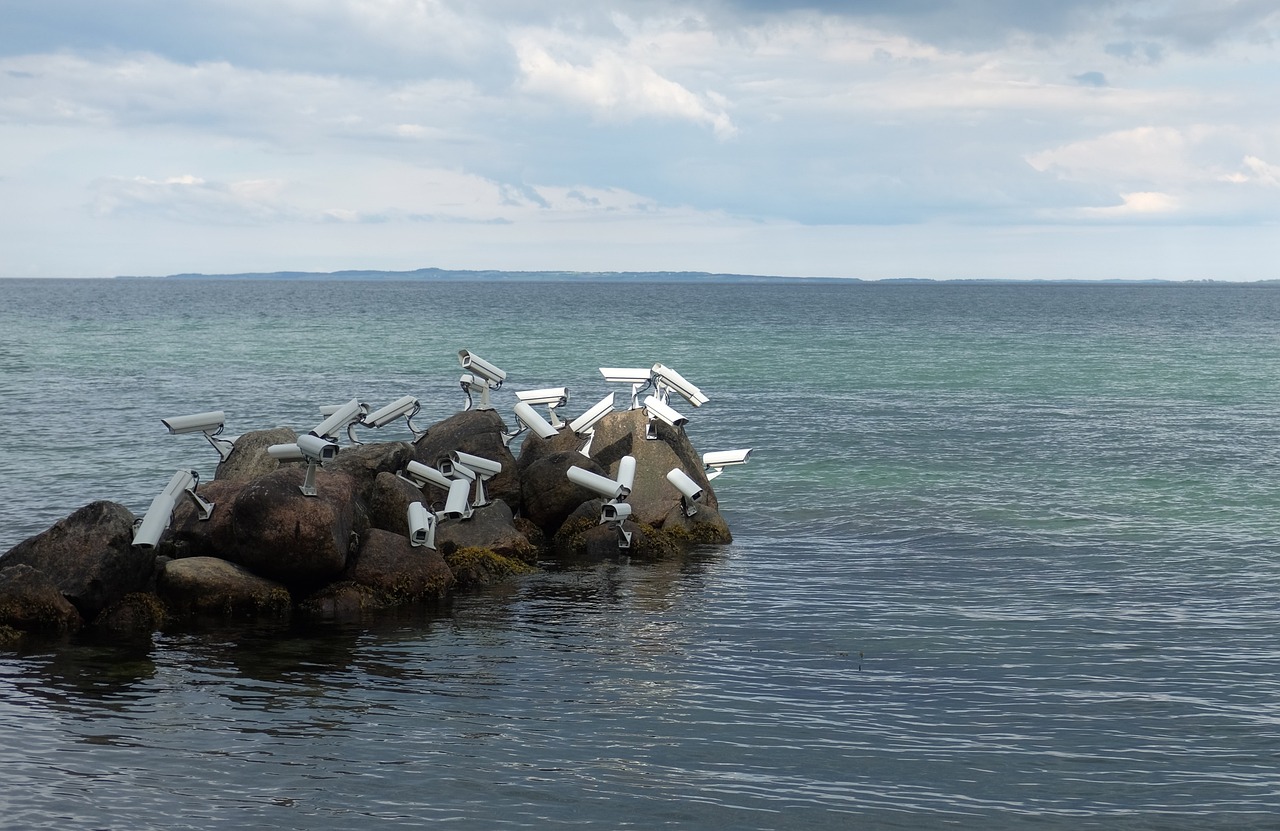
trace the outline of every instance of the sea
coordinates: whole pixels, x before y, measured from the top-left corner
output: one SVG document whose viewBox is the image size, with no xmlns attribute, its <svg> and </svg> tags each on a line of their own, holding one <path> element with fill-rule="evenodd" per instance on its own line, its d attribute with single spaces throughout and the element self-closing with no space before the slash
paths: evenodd
<svg viewBox="0 0 1280 831">
<path fill-rule="evenodd" d="M 200 435 L 168 435 L 160 418 L 223 409 L 229 435 L 278 426 L 311 429 L 324 405 L 419 396 L 424 426 L 464 408 L 457 351 L 466 348 L 508 372 L 492 403 L 509 421 L 515 390 L 567 385 L 572 417 L 614 390 L 598 369 L 667 363 L 710 398 L 697 410 L 677 400 L 698 451 L 752 448 L 751 459 L 713 481 L 735 541 L 659 561 L 543 562 L 541 571 L 440 605 L 336 623 L 245 624 L 168 630 L 134 641 L 87 637 L 0 654 L 0 827 L 7 829 L 688 829 L 1274 829 L 1280 816 L 1280 287 L 1263 284 L 856 283 L 384 282 L 158 279 L 152 280 L 0 280 L 0 552 L 95 500 L 115 500 L 140 515 L 179 467 L 212 479 L 218 456 Z M 402 422 L 378 438 L 410 439 Z"/>
</svg>

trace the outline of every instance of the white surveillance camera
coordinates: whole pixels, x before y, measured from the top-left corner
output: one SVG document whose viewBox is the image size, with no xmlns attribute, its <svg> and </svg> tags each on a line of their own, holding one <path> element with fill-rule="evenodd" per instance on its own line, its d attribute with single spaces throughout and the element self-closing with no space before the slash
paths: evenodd
<svg viewBox="0 0 1280 831">
<path fill-rule="evenodd" d="M 606 381 L 631 384 L 631 409 L 639 409 L 639 395 L 642 390 L 651 384 L 653 379 L 651 370 L 643 368 L 615 368 L 601 367 L 600 371 Z"/>
<path fill-rule="evenodd" d="M 624 502 L 609 502 L 602 505 L 601 523 L 618 522 L 629 519 L 632 514 L 632 506 Z"/>
<path fill-rule="evenodd" d="M 335 440 L 312 434 L 305 434 L 298 438 L 296 445 L 307 465 L 304 481 L 300 488 L 304 495 L 313 497 L 317 495 L 316 484 L 316 471 L 319 466 L 336 457 L 339 451 L 339 446 Z"/>
<path fill-rule="evenodd" d="M 576 434 L 582 435 L 590 430 L 606 415 L 614 409 L 615 394 L 611 393 L 604 398 L 569 424 L 569 429 Z"/>
<path fill-rule="evenodd" d="M 146 513 L 136 525 L 132 545 L 145 549 L 153 549 L 172 520 L 172 514 L 180 497 L 185 492 L 195 503 L 201 520 L 209 520 L 215 505 L 205 500 L 195 492 L 200 478 L 197 471 L 180 469 L 173 476 L 162 492 L 153 499 Z"/>
<path fill-rule="evenodd" d="M 304 456 L 297 443 L 285 443 L 268 446 L 267 451 L 270 456 L 280 461 L 302 461 Z"/>
<path fill-rule="evenodd" d="M 571 466 L 567 469 L 566 474 L 570 481 L 592 491 L 609 500 L 616 500 L 625 499 L 629 494 L 630 488 L 617 481 L 576 466 Z"/>
<path fill-rule="evenodd" d="M 661 401 L 656 396 L 650 395 L 644 400 L 644 408 L 650 418 L 656 418 L 674 427 L 681 427 L 687 423 L 689 419 Z M 656 434 L 647 437 L 656 439 Z"/>
<path fill-rule="evenodd" d="M 221 432 L 225 422 L 225 413 L 221 411 L 212 411 L 186 416 L 180 416 L 160 419 L 171 434 L 182 434 L 200 432 Z"/>
<path fill-rule="evenodd" d="M 451 487 L 454 481 L 435 468 L 416 461 L 410 461 L 399 476 L 419 488 L 425 488 L 428 484 L 447 490 Z"/>
<path fill-rule="evenodd" d="M 219 454 L 222 462 L 228 458 L 234 445 L 234 437 L 221 437 L 225 422 L 225 413 L 221 411 L 210 411 L 186 416 L 180 416 L 160 419 L 171 434 L 203 433 L 206 439 Z"/>
<path fill-rule="evenodd" d="M 368 406 L 354 398 L 352 400 L 335 408 L 331 414 L 311 431 L 311 435 L 322 438 L 336 437 L 341 429 L 347 428 L 349 436 L 354 441 L 351 431 L 352 426 L 368 413 Z"/>
<path fill-rule="evenodd" d="M 462 368 L 488 382 L 496 388 L 501 386 L 506 377 L 506 372 L 494 365 L 465 349 L 457 351 Z"/>
<path fill-rule="evenodd" d="M 514 406 L 514 413 L 520 424 L 543 439 L 548 439 L 557 435 L 558 431 L 551 423 L 544 418 L 526 402 L 520 401 Z"/>
<path fill-rule="evenodd" d="M 501 472 L 503 465 L 499 462 L 460 451 L 455 451 L 450 454 L 450 460 L 455 466 L 462 465 L 487 478 L 491 478 Z"/>
<path fill-rule="evenodd" d="M 636 469 L 636 461 L 635 457 L 628 455 L 624 455 L 619 461 L 618 473 L 616 481 L 623 486 L 628 495 L 633 488 Z"/>
<path fill-rule="evenodd" d="M 298 438 L 296 445 L 303 458 L 309 462 L 322 464 L 335 458 L 339 451 L 339 447 L 335 440 L 311 434 L 304 434 Z"/>
<path fill-rule="evenodd" d="M 682 505 L 686 516 L 693 516 L 696 512 L 695 504 L 702 496 L 702 490 L 698 483 L 678 468 L 674 468 L 666 474 L 667 480 L 679 491 L 682 497 Z"/>
<path fill-rule="evenodd" d="M 480 402 L 477 409 L 482 410 L 489 410 L 493 409 L 490 398 L 490 390 L 500 388 L 501 382 L 494 384 L 488 381 L 478 374 L 472 373 L 465 373 L 460 376 L 459 382 L 467 400 L 464 411 L 470 410 L 473 405 L 473 393 L 480 392 Z"/>
<path fill-rule="evenodd" d="M 707 452 L 703 454 L 702 459 L 708 480 L 714 479 L 723 473 L 724 467 L 746 464 L 753 449 L 746 449 Z"/>
<path fill-rule="evenodd" d="M 655 363 L 652 368 L 655 385 L 663 394 L 663 399 L 667 398 L 666 390 L 673 390 L 689 401 L 692 406 L 699 407 L 706 403 L 709 399 L 695 386 L 674 370 L 660 363 Z"/>
<path fill-rule="evenodd" d="M 570 396 L 566 387 L 557 387 L 533 390 L 517 391 L 515 394 L 518 400 L 533 405 L 548 405 L 553 408 L 565 405 L 568 401 Z"/>
<path fill-rule="evenodd" d="M 437 521 L 437 517 L 420 502 L 413 502 L 408 505 L 407 514 L 411 546 L 435 549 L 435 536 Z"/>
<path fill-rule="evenodd" d="M 411 395 L 406 395 L 375 411 L 368 413 L 361 418 L 359 423 L 364 426 L 375 428 L 381 428 L 405 416 L 408 426 L 416 436 L 424 433 L 413 425 L 412 418 L 420 412 L 421 407 L 419 399 Z"/>
<path fill-rule="evenodd" d="M 465 520 L 470 518 L 473 514 L 472 507 L 468 502 L 467 498 L 470 491 L 470 481 L 465 478 L 459 478 L 451 481 L 444 510 L 438 515 L 442 519 L 454 519 Z"/>
</svg>

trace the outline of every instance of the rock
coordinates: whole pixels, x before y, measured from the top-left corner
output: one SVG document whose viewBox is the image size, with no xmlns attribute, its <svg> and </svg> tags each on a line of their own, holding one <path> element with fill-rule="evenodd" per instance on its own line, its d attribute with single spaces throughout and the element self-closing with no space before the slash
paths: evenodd
<svg viewBox="0 0 1280 831">
<path fill-rule="evenodd" d="M 458 587 L 465 589 L 471 589 L 494 585 L 514 576 L 536 572 L 535 568 L 517 559 L 506 557 L 488 549 L 471 547 L 459 548 L 450 544 L 439 547 L 445 560 L 453 573 Z"/>
<path fill-rule="evenodd" d="M 354 482 L 350 476 L 321 469 L 316 472 L 316 497 L 304 496 L 299 489 L 304 479 L 304 471 L 296 468 L 282 468 L 245 486 L 233 502 L 231 519 L 234 543 L 223 555 L 257 574 L 303 590 L 328 582 L 343 571 L 360 532 L 355 523 Z"/>
<path fill-rule="evenodd" d="M 646 439 L 647 420 L 644 409 L 610 413 L 596 425 L 591 455 L 593 460 L 606 469 L 609 477 L 616 477 L 620 458 L 627 454 L 636 458 L 636 473 L 632 491 L 627 501 L 632 507 L 632 521 L 660 528 L 673 508 L 681 505 L 681 493 L 667 481 L 666 476 L 672 468 L 679 468 L 699 484 L 703 492 L 701 504 L 718 509 L 714 491 L 706 477 L 700 456 L 682 431 L 660 421 L 656 422 L 658 439 Z"/>
<path fill-rule="evenodd" d="M 679 543 L 660 530 L 628 522 L 623 523 L 623 528 L 632 534 L 628 548 L 620 548 L 618 530 L 608 525 L 597 525 L 577 537 L 578 548 L 574 551 L 574 555 L 591 559 L 604 559 L 620 556 L 654 560 L 677 555 L 683 549 Z"/>
<path fill-rule="evenodd" d="M 291 467 L 301 466 L 301 462 L 288 462 L 282 463 L 268 454 L 267 450 L 271 445 L 292 443 L 297 440 L 297 434 L 292 428 L 279 427 L 268 430 L 254 431 L 243 434 L 235 440 L 231 454 L 216 467 L 214 481 L 246 483 L 274 471 L 283 465 Z"/>
<path fill-rule="evenodd" d="M 368 496 L 367 508 L 370 527 L 406 536 L 409 532 L 407 514 L 409 503 L 419 501 L 430 506 L 422 491 L 412 484 L 391 473 L 381 472 L 377 476 Z"/>
<path fill-rule="evenodd" d="M 378 477 L 384 473 L 393 474 L 403 470 L 407 463 L 413 459 L 414 446 L 406 442 L 388 442 L 384 443 L 371 443 L 343 448 L 334 460 L 328 463 L 324 469 L 331 472 L 347 473 L 356 483 L 357 499 L 368 502 Z"/>
<path fill-rule="evenodd" d="M 607 475 L 607 470 L 596 462 L 575 451 L 555 453 L 540 459 L 529 466 L 522 477 L 523 503 L 523 516 L 541 528 L 547 535 L 553 535 L 569 515 L 580 506 L 594 498 L 595 493 L 569 480 L 567 474 L 568 468 L 574 466 L 602 475 Z"/>
<path fill-rule="evenodd" d="M 427 433 L 414 443 L 414 459 L 429 466 L 438 468 L 441 460 L 456 450 L 501 463 L 503 468 L 498 475 L 483 484 L 488 499 L 501 499 L 516 511 L 520 510 L 521 491 L 519 474 L 514 457 L 504 443 L 503 435 L 507 428 L 495 410 L 469 410 L 454 414 L 429 428 Z M 431 499 L 444 499 L 431 494 Z"/>
<path fill-rule="evenodd" d="M 28 565 L 18 564 L 0 569 L 0 629 L 6 627 L 23 632 L 63 633 L 75 630 L 81 625 L 81 617 L 78 611 L 63 595 L 53 580 L 42 572 Z"/>
<path fill-rule="evenodd" d="M 586 443 L 585 439 L 573 433 L 565 426 L 549 439 L 543 439 L 531 432 L 526 432 L 523 437 L 517 462 L 517 469 L 521 475 L 534 463 L 549 456 L 559 453 L 577 452 Z"/>
<path fill-rule="evenodd" d="M 168 618 L 165 607 L 158 596 L 149 592 L 136 592 L 126 595 L 102 611 L 93 622 L 93 629 L 121 635 L 148 636 L 161 628 Z"/>
<path fill-rule="evenodd" d="M 0 568 L 19 565 L 28 565 L 46 574 L 86 620 L 91 620 L 106 606 L 131 592 L 143 590 L 152 579 L 155 557 L 154 553 L 132 546 L 134 515 L 123 505 L 99 500 L 79 509 L 47 530 L 18 544 L 0 559 Z"/>
<path fill-rule="evenodd" d="M 526 536 L 517 529 L 511 510 L 503 501 L 499 500 L 490 505 L 475 509 L 470 520 L 449 520 L 439 523 L 436 532 L 436 545 L 439 549 L 449 543 L 460 548 L 478 548 L 490 550 L 502 556 L 516 559 L 529 564 L 536 562 L 537 552 Z"/>
<path fill-rule="evenodd" d="M 222 556 L 235 545 L 232 519 L 235 500 L 248 483 L 244 481 L 216 479 L 197 487 L 200 497 L 215 506 L 208 520 L 202 520 L 194 501 L 184 495 L 177 502 L 168 532 L 163 536 L 157 550 L 161 554 L 174 558 L 198 556 Z"/>
<path fill-rule="evenodd" d="M 660 524 L 661 530 L 674 540 L 680 541 L 686 545 L 709 544 L 726 544 L 732 542 L 732 535 L 728 526 L 716 508 L 706 505 L 698 505 L 696 515 L 688 517 L 680 506 L 673 508 Z"/>
<path fill-rule="evenodd" d="M 343 580 L 373 589 L 395 603 L 443 599 L 454 584 L 454 577 L 440 552 L 429 548 L 412 546 L 407 536 L 378 529 L 370 529 L 343 576 Z"/>
<path fill-rule="evenodd" d="M 387 596 L 370 587 L 346 581 L 342 581 L 324 587 L 298 604 L 298 611 L 312 617 L 333 620 L 359 619 L 367 615 L 390 607 L 393 603 Z"/>
<path fill-rule="evenodd" d="M 288 613 L 292 597 L 282 585 L 254 574 L 239 565 L 213 557 L 190 557 L 166 562 L 157 582 L 157 592 L 169 609 L 179 616 L 208 615 L 228 617 L 280 616 Z"/>
</svg>

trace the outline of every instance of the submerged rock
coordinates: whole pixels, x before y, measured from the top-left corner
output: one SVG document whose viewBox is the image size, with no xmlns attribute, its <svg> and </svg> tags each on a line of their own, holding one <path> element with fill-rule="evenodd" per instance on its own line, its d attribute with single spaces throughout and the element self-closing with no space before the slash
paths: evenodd
<svg viewBox="0 0 1280 831">
<path fill-rule="evenodd" d="M 16 632 L 65 633 L 77 629 L 81 624 L 81 617 L 77 610 L 63 595 L 52 579 L 42 572 L 28 565 L 20 564 L 0 569 L 0 628 L 8 627 Z"/>
<path fill-rule="evenodd" d="M 407 536 L 377 529 L 371 529 L 342 577 L 344 581 L 366 587 L 383 595 L 389 605 L 426 600 L 440 600 L 447 596 L 455 581 L 452 572 L 439 552 L 429 548 L 412 546 Z"/>
<path fill-rule="evenodd" d="M 536 562 L 536 550 L 523 533 L 516 527 L 511 509 L 502 501 L 498 500 L 490 505 L 475 509 L 470 520 L 448 520 L 440 523 L 436 532 L 436 547 L 440 548 L 450 545 L 460 548 L 477 548 L 490 550 L 504 557 L 512 558 L 530 564 Z"/>
<path fill-rule="evenodd" d="M 166 562 L 157 581 L 157 593 L 172 613 L 179 617 L 211 615 L 225 617 L 277 616 L 287 614 L 292 602 L 289 592 L 280 584 L 259 576 L 236 564 L 213 557 L 192 557 Z"/>
</svg>

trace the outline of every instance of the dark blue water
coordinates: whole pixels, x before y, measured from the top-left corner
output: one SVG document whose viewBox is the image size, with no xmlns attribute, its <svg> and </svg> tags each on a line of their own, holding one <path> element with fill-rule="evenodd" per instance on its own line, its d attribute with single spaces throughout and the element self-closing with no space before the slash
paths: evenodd
<svg viewBox="0 0 1280 831">
<path fill-rule="evenodd" d="M 568 384 L 575 415 L 609 391 L 595 367 L 669 363 L 703 388 L 712 401 L 690 415 L 689 436 L 700 450 L 754 446 L 752 461 L 715 481 L 736 542 L 669 561 L 559 565 L 488 593 L 354 627 L 165 632 L 142 644 L 90 643 L 0 657 L 0 826 L 16 828 L 409 828 L 446 820 L 452 827 L 891 828 L 1273 828 L 1280 805 L 1280 589 L 1275 413 L 1280 402 L 1280 290 L 1257 286 L 854 285 L 805 287 L 348 284 L 0 281 L 0 392 L 12 411 L 0 456 L 0 551 L 94 498 L 114 498 L 140 513 L 178 465 L 212 474 L 216 455 L 196 437 L 165 435 L 159 416 L 224 408 L 229 432 L 317 423 L 317 404 L 420 395 L 426 423 L 462 408 L 455 350 L 466 347 L 508 369 L 511 389 Z"/>
</svg>

